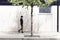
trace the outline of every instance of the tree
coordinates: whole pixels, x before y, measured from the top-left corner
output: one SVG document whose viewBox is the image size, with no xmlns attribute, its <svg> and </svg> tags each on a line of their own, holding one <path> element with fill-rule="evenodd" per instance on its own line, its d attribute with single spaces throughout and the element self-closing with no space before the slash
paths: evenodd
<svg viewBox="0 0 60 40">
<path fill-rule="evenodd" d="M 44 4 L 43 2 L 44 0 L 43 1 L 41 0 L 7 0 L 10 2 L 14 5 L 16 6 L 21 4 L 19 3 L 22 3 L 23 8 L 25 6 L 29 7 L 27 6 L 31 6 L 31 36 L 33 36 L 33 20 L 32 22 L 33 18 L 33 14 L 32 16 L 33 12 L 33 6 L 37 5 L 39 7 L 47 7 L 53 2 L 57 0 L 45 0 L 45 2 Z"/>
</svg>

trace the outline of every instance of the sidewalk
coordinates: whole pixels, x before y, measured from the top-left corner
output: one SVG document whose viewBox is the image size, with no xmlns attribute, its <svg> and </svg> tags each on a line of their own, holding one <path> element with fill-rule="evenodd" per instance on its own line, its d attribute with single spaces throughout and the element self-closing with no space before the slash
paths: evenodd
<svg viewBox="0 0 60 40">
<path fill-rule="evenodd" d="M 17 33 L 9 32 L 10 33 L 6 32 L 8 33 L 4 32 L 0 32 L 0 38 L 21 38 L 25 36 L 21 33 L 15 32 Z"/>
<path fill-rule="evenodd" d="M 29 33 L 24 33 L 12 32 L 6 32 L 8 33 L 4 32 L 0 32 L 0 38 L 60 38 L 60 33 L 38 33 L 40 34 L 34 33 L 34 35 L 40 35 L 40 37 L 25 37 L 25 35 L 32 35 Z"/>
</svg>

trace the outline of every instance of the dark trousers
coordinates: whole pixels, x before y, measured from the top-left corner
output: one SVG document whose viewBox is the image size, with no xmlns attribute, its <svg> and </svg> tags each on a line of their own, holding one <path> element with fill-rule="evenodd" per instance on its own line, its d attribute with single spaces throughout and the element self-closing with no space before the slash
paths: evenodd
<svg viewBox="0 0 60 40">
<path fill-rule="evenodd" d="M 21 25 L 21 29 L 20 29 L 17 31 L 23 33 L 23 25 Z"/>
</svg>

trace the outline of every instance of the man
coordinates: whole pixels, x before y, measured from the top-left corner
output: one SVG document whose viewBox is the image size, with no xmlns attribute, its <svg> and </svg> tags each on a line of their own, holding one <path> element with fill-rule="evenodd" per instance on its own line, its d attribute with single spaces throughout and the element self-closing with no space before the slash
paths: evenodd
<svg viewBox="0 0 60 40">
<path fill-rule="evenodd" d="M 20 21 L 21 29 L 18 30 L 19 33 L 21 31 L 22 34 L 23 32 L 23 16 L 21 16 Z"/>
</svg>

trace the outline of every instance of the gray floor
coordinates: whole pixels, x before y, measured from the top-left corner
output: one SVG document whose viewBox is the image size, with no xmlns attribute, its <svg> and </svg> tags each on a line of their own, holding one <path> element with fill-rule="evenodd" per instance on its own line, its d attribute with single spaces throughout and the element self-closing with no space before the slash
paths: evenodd
<svg viewBox="0 0 60 40">
<path fill-rule="evenodd" d="M 20 38 L 0 38 L 0 40 L 58 40 L 60 39 L 52 38 L 42 38 L 36 39 L 32 39 L 24 38 L 26 39 Z"/>
</svg>

